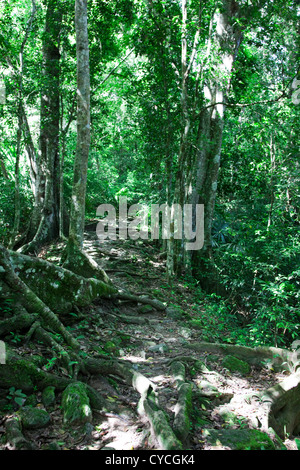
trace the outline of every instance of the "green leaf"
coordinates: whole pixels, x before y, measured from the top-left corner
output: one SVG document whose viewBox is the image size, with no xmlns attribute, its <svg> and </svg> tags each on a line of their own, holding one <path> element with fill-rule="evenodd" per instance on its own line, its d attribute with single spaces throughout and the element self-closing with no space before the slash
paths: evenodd
<svg viewBox="0 0 300 470">
<path fill-rule="evenodd" d="M 18 396 L 14 398 L 14 401 L 20 406 L 22 406 L 24 404 L 25 400 L 26 399 L 19 396 Z"/>
</svg>

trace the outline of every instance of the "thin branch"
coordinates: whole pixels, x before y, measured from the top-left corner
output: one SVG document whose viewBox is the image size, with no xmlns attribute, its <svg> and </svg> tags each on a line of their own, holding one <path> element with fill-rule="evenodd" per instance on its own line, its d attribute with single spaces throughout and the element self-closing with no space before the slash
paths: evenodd
<svg viewBox="0 0 300 470">
<path fill-rule="evenodd" d="M 202 107 L 201 109 L 195 117 L 195 119 L 196 119 L 200 118 L 203 111 L 207 109 L 211 108 L 217 105 L 223 105 L 227 107 L 239 107 L 241 108 L 253 106 L 259 104 L 272 104 L 278 102 L 279 100 L 288 96 L 286 91 L 283 91 L 277 98 L 268 100 L 259 100 L 254 102 L 248 103 L 228 103 L 223 101 L 219 102 L 215 102 L 209 105 Z"/>
<path fill-rule="evenodd" d="M 32 8 L 30 17 L 27 23 L 24 39 L 23 39 L 20 50 L 20 54 L 23 55 L 23 53 L 27 40 L 32 29 L 32 27 L 34 19 L 36 12 L 36 5 L 35 0 L 32 0 Z"/>
<path fill-rule="evenodd" d="M 62 134 L 65 136 L 67 133 L 71 123 L 73 121 L 74 117 L 75 106 L 77 97 L 77 92 L 75 92 L 73 98 L 72 102 L 71 107 L 69 118 L 67 123 L 65 127 L 63 128 L 62 129 Z"/>
<path fill-rule="evenodd" d="M 279 101 L 284 98 L 288 97 L 288 92 L 294 80 L 298 75 L 300 68 L 299 66 L 298 68 L 292 79 L 290 79 L 288 83 L 285 85 L 285 89 L 283 91 L 280 95 L 273 99 L 260 100 L 249 103 L 238 103 L 216 102 L 206 106 L 202 107 L 194 119 L 198 119 L 200 118 L 203 111 L 210 108 L 220 104 L 221 105 L 223 105 L 227 107 L 239 107 L 241 108 L 253 106 L 259 104 L 273 104 Z"/>
<path fill-rule="evenodd" d="M 134 50 L 134 48 L 132 48 L 127 54 L 124 58 L 122 58 L 118 64 L 112 69 L 104 79 L 100 82 L 99 87 L 103 85 L 110 77 L 119 67 L 131 54 Z"/>
<path fill-rule="evenodd" d="M 190 61 L 186 70 L 185 75 L 185 81 L 188 77 L 195 58 L 197 50 L 198 43 L 200 35 L 200 30 L 199 28 L 196 32 L 194 39 L 194 42 L 191 56 Z"/>
</svg>

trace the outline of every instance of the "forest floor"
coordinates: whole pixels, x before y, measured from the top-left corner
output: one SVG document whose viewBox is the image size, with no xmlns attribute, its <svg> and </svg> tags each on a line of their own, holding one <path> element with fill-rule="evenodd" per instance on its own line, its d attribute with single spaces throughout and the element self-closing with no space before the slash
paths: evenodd
<svg viewBox="0 0 300 470">
<path fill-rule="evenodd" d="M 159 398 L 159 405 L 167 414 L 172 424 L 177 400 L 177 392 L 174 378 L 170 371 L 170 361 L 174 358 L 195 358 L 207 367 L 205 377 L 192 367 L 187 373 L 187 379 L 193 386 L 191 429 L 186 449 L 194 450 L 228 449 L 220 443 L 215 446 L 210 445 L 205 436 L 205 429 L 229 429 L 259 428 L 263 418 L 260 414 L 260 408 L 244 401 L 245 395 L 253 395 L 281 381 L 287 375 L 269 370 L 252 367 L 250 373 L 243 375 L 225 368 L 218 354 L 195 352 L 189 347 L 201 340 L 201 330 L 194 328 L 183 319 L 175 319 L 152 307 L 128 301 L 113 301 L 108 299 L 95 302 L 89 307 L 73 313 L 69 328 L 80 343 L 82 350 L 92 357 L 113 356 L 129 364 L 156 384 Z M 66 428 L 63 422 L 59 397 L 51 412 L 51 424 L 45 428 L 32 431 L 25 431 L 25 436 L 41 450 L 49 448 L 71 450 L 99 450 L 104 449 L 127 450 L 148 450 L 159 449 L 158 444 L 150 432 L 149 424 L 136 412 L 140 394 L 112 374 L 108 377 L 92 376 L 88 383 L 101 393 L 112 406 L 113 412 L 94 414 L 92 423 L 86 424 L 84 428 Z M 84 248 L 105 270 L 115 285 L 119 288 L 136 294 L 154 297 L 170 306 L 178 306 L 191 318 L 201 315 L 201 307 L 195 312 L 193 290 L 179 281 L 174 281 L 172 288 L 167 284 L 165 273 L 165 261 L 160 259 L 158 250 L 150 243 L 135 241 L 98 241 L 95 232 L 87 232 Z M 51 261 L 58 262 L 62 246 L 46 247 L 39 256 Z M 11 411 L 0 417 L 0 450 L 9 449 L 9 444 L 3 444 L 4 424 Z M 199 393 L 204 379 L 208 379 L 210 389 L 218 392 L 211 395 Z M 295 440 L 291 437 L 283 443 L 288 450 L 297 450 Z M 43 345 L 39 345 L 34 354 L 43 355 Z M 41 394 L 37 393 L 37 406 L 42 407 Z M 27 353 L 28 346 L 21 344 L 17 347 Z"/>
</svg>

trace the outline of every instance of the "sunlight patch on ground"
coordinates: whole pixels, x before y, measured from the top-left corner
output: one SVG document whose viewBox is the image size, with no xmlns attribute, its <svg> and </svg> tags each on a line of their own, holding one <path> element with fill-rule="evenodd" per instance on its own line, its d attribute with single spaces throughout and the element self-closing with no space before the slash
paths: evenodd
<svg viewBox="0 0 300 470">
<path fill-rule="evenodd" d="M 105 447 L 111 448 L 117 450 L 132 450 L 136 449 L 141 445 L 144 438 L 145 437 L 143 432 L 138 432 L 135 427 L 130 426 L 122 421 L 118 418 L 113 417 L 109 417 L 98 427 L 98 431 L 105 434 L 101 441 L 102 445 L 105 444 Z"/>
<path fill-rule="evenodd" d="M 151 379 L 152 382 L 164 383 L 167 379 L 166 376 L 162 375 L 157 375 L 159 376 L 156 376 L 152 378 Z"/>
<path fill-rule="evenodd" d="M 143 363 L 148 361 L 144 358 L 140 356 L 134 356 L 126 355 L 124 356 L 120 356 L 120 359 L 129 361 L 133 363 Z"/>
</svg>

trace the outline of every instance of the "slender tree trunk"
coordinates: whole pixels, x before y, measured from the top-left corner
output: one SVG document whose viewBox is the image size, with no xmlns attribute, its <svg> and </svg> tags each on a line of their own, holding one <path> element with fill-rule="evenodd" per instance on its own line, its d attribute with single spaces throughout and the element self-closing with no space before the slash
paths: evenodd
<svg viewBox="0 0 300 470">
<path fill-rule="evenodd" d="M 190 137 L 192 128 L 191 121 L 191 110 L 188 92 L 188 86 L 189 76 L 195 59 L 200 30 L 200 15 L 199 18 L 199 25 L 194 38 L 194 44 L 188 61 L 187 29 L 188 27 L 188 0 L 183 0 L 181 7 L 182 20 L 181 35 L 181 119 L 181 133 L 178 160 L 178 166 L 176 178 L 176 183 L 174 195 L 174 202 L 180 205 L 182 209 L 190 196 L 191 191 L 190 178 L 190 169 L 192 165 L 191 158 L 191 152 Z M 184 267 L 186 257 L 184 248 L 185 244 L 185 240 L 175 240 L 174 235 L 173 221 L 171 227 L 171 237 L 167 244 L 167 271 L 169 281 L 174 274 L 180 274 Z M 182 220 L 182 226 L 184 226 L 184 220 Z"/>
<path fill-rule="evenodd" d="M 13 247 L 19 231 L 21 211 L 20 192 L 20 176 L 19 172 L 21 152 L 23 123 L 23 116 L 24 110 L 22 101 L 23 97 L 23 85 L 24 63 L 24 51 L 33 23 L 36 11 L 36 7 L 35 0 L 32 0 L 32 8 L 29 20 L 28 20 L 24 38 L 22 42 L 19 54 L 18 89 L 17 110 L 18 125 L 17 134 L 16 156 L 15 167 L 15 183 L 14 206 L 14 224 L 9 244 Z"/>
<path fill-rule="evenodd" d="M 275 200 L 274 187 L 274 176 L 276 165 L 275 161 L 276 159 L 276 155 L 272 136 L 271 134 L 270 145 L 270 167 L 271 165 L 270 171 L 271 175 L 270 184 L 270 189 L 271 193 L 270 198 L 270 207 L 268 217 L 267 231 L 268 230 L 272 223 L 272 218 L 273 208 Z"/>
<path fill-rule="evenodd" d="M 89 61 L 89 51 L 87 17 L 87 0 L 75 0 L 75 7 L 76 52 L 77 56 L 77 138 L 71 205 L 69 232 L 67 245 L 62 257 L 64 267 L 71 270 L 75 273 L 85 277 L 95 277 L 107 283 L 110 283 L 109 279 L 106 274 L 92 258 L 84 252 L 83 247 L 84 236 L 85 206 L 88 162 L 90 143 L 90 84 Z"/>
<path fill-rule="evenodd" d="M 70 219 L 68 246 L 69 256 L 75 248 L 82 251 L 84 231 L 85 205 L 87 174 L 90 140 L 90 86 L 89 63 L 89 51 L 87 21 L 87 0 L 76 0 L 75 5 L 76 50 L 77 52 L 77 139 L 76 152 L 74 166 L 74 172 Z"/>
<path fill-rule="evenodd" d="M 194 44 L 188 59 L 186 31 L 188 23 L 187 10 L 187 0 L 183 0 L 182 5 L 181 76 L 182 74 L 181 93 L 182 127 L 180 147 L 178 161 L 178 171 L 176 180 L 175 201 L 181 205 L 192 204 L 196 209 L 196 204 L 204 204 L 204 245 L 199 257 L 199 252 L 187 253 L 184 248 L 186 243 L 171 239 L 168 245 L 168 257 L 167 268 L 177 274 L 184 270 L 190 270 L 192 262 L 199 265 L 199 258 L 210 260 L 212 256 L 212 227 L 220 163 L 226 97 L 230 84 L 233 63 L 241 41 L 242 34 L 236 20 L 239 14 L 238 6 L 234 0 L 223 0 L 218 7 L 212 12 L 211 25 L 206 47 L 205 62 L 210 64 L 210 72 L 203 74 L 203 64 L 200 65 L 193 90 L 194 98 L 190 98 L 191 87 L 188 83 L 189 76 L 197 51 L 201 25 L 202 5 L 199 11 L 199 27 L 195 35 Z M 195 110 L 200 101 L 206 104 L 198 115 Z M 173 274 L 170 270 L 169 277 Z"/>
<path fill-rule="evenodd" d="M 30 182 L 33 195 L 36 201 L 36 190 L 37 184 L 36 180 L 37 176 L 37 159 L 36 150 L 33 141 L 25 110 L 22 102 L 20 111 L 22 116 L 22 122 L 23 136 L 26 154 L 27 154 L 27 159 L 29 167 L 30 175 Z"/>
<path fill-rule="evenodd" d="M 227 93 L 229 89 L 233 64 L 242 38 L 242 33 L 235 20 L 238 13 L 236 3 L 231 0 L 224 0 L 221 9 L 215 11 L 213 21 L 217 25 L 213 41 L 216 52 L 211 59 L 214 63 L 214 73 L 204 79 L 203 93 L 207 100 L 207 104 L 200 114 L 199 119 L 197 150 L 195 169 L 195 178 L 193 186 L 193 204 L 204 204 L 204 245 L 201 251 L 192 253 L 193 265 L 202 279 L 205 286 L 208 290 L 217 290 L 217 276 L 212 263 L 212 229 L 218 182 L 218 177 L 221 158 L 222 142 Z"/>
<path fill-rule="evenodd" d="M 21 99 L 22 87 L 19 83 L 20 91 L 19 101 L 18 108 L 18 123 L 17 138 L 16 155 L 14 177 L 15 175 L 14 202 L 14 224 L 9 245 L 10 247 L 14 246 L 16 237 L 19 231 L 20 219 L 21 210 L 20 201 L 20 174 L 19 170 L 21 150 L 22 128 L 21 103 Z"/>
</svg>

